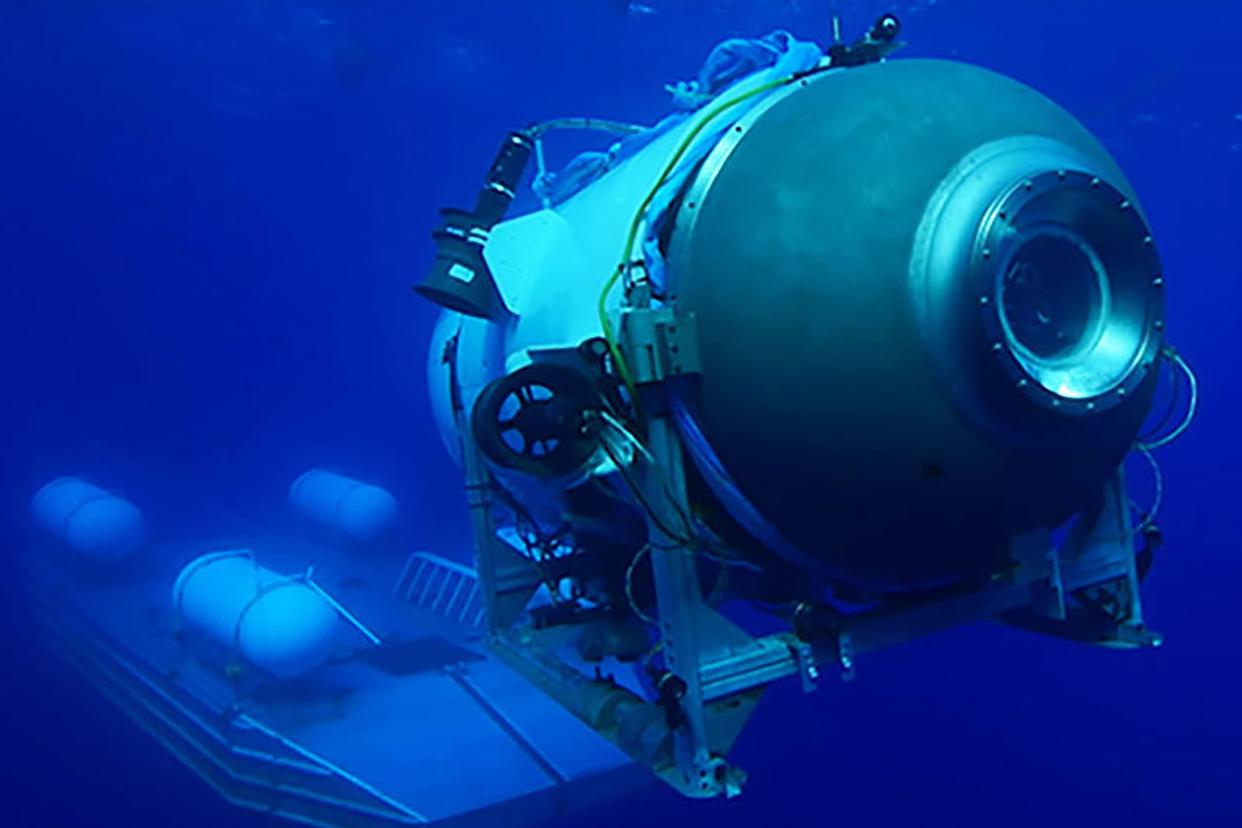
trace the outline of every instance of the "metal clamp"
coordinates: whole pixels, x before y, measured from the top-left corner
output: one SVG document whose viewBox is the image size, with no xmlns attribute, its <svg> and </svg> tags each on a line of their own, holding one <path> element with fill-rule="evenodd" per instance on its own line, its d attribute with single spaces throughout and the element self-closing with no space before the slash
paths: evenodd
<svg viewBox="0 0 1242 828">
<path fill-rule="evenodd" d="M 837 637 L 837 658 L 843 681 L 851 681 L 855 678 L 854 643 L 849 633 L 841 632 Z"/>
<path fill-rule="evenodd" d="M 636 385 L 658 383 L 669 377 L 697 374 L 703 372 L 697 334 L 697 323 L 693 314 L 678 315 L 675 306 L 665 305 L 658 307 L 634 307 L 624 310 L 621 317 L 622 341 L 628 365 Z"/>
<path fill-rule="evenodd" d="M 801 641 L 791 647 L 798 666 L 798 670 L 801 681 L 801 686 L 804 693 L 811 693 L 818 689 L 818 684 L 820 677 L 820 672 L 814 656 L 813 647 L 807 642 Z"/>
</svg>

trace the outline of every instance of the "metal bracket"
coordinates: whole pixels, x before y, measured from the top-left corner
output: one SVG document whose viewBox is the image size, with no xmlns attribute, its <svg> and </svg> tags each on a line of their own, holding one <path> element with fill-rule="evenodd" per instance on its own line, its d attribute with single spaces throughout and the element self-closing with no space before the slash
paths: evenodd
<svg viewBox="0 0 1242 828">
<path fill-rule="evenodd" d="M 726 620 L 708 608 L 707 613 L 699 618 L 702 643 L 699 671 L 704 699 L 708 701 L 731 696 L 756 687 L 761 687 L 789 675 L 789 664 L 792 652 L 797 657 L 797 648 L 807 646 L 789 634 L 778 634 L 755 638 L 735 627 L 737 643 L 723 642 L 713 628 Z M 804 654 L 807 659 L 806 668 L 817 680 L 818 670 L 808 648 Z"/>
<path fill-rule="evenodd" d="M 798 670 L 801 681 L 801 686 L 804 693 L 811 693 L 818 689 L 820 674 L 811 644 L 800 641 L 792 645 L 792 650 L 798 665 Z"/>
<path fill-rule="evenodd" d="M 1045 529 L 1013 537 L 1010 543 L 1012 554 L 1017 567 L 1015 578 L 1017 582 L 1029 584 L 1031 611 L 1052 619 L 1063 620 L 1066 616 L 1065 594 L 1059 551 L 1052 542 L 1051 533 Z"/>
<path fill-rule="evenodd" d="M 836 638 L 837 659 L 841 672 L 842 681 L 852 681 L 856 675 L 854 656 L 854 644 L 851 634 L 847 632 L 841 632 Z"/>
<path fill-rule="evenodd" d="M 1012 608 L 998 616 L 1004 623 L 1032 631 L 1098 645 L 1127 648 L 1161 645 L 1162 637 L 1144 626 L 1136 560 L 1123 470 L 1119 469 L 1106 485 L 1098 503 L 1081 516 L 1070 538 L 1050 560 L 1051 567 L 1047 578 L 1032 585 L 1031 604 L 1025 608 Z M 1076 598 L 1074 606 L 1067 605 L 1066 593 Z M 1050 613 L 1049 598 L 1055 602 Z"/>
<path fill-rule="evenodd" d="M 668 378 L 702 373 L 702 367 L 697 334 L 697 323 L 693 314 L 678 315 L 674 305 L 665 305 L 658 307 L 632 307 L 621 310 L 620 339 L 631 374 L 636 385 L 647 385 L 660 382 Z"/>
</svg>

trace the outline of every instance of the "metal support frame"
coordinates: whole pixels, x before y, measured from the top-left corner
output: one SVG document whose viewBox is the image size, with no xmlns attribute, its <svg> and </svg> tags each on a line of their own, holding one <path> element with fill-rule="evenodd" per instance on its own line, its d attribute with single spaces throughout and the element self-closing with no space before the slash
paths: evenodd
<svg viewBox="0 0 1242 828">
<path fill-rule="evenodd" d="M 684 501 L 685 477 L 680 443 L 667 416 L 662 412 L 648 421 L 649 448 L 654 459 L 644 480 L 648 499 L 659 522 L 650 526 L 651 559 L 657 599 L 659 629 L 667 668 L 680 684 L 676 698 L 683 724 L 675 731 L 676 756 L 686 785 L 697 788 L 704 795 L 716 795 L 727 782 L 728 770 L 722 758 L 713 756 L 709 745 L 702 674 L 701 620 L 710 609 L 703 602 L 694 550 L 664 531 L 670 527 L 678 527 L 689 507 Z"/>
<path fill-rule="evenodd" d="M 1138 571 L 1129 513 L 1124 472 L 1120 469 L 1107 483 L 1098 502 L 1081 514 L 1069 538 L 1051 557 L 1046 577 L 1048 581 L 1060 581 L 1056 588 L 1062 595 L 1061 613 L 1039 612 L 1040 604 L 1019 605 L 998 613 L 1000 620 L 1013 626 L 1081 642 L 1121 648 L 1153 647 L 1162 645 L 1162 637 L 1148 629 L 1144 623 Z M 1068 607 L 1064 602 L 1065 593 L 1076 596 L 1076 604 Z"/>
<path fill-rule="evenodd" d="M 482 591 L 488 633 L 494 635 L 514 624 L 542 582 L 538 569 L 534 563 L 498 540 L 493 512 L 494 496 L 491 475 L 473 437 L 468 414 L 460 410 L 457 419 L 458 432 L 461 438 L 467 498 L 474 543 L 475 562 Z"/>
<path fill-rule="evenodd" d="M 1136 563 L 1126 503 L 1124 474 L 1120 469 L 1107 483 L 1099 501 L 1080 513 L 1067 539 L 1057 548 L 1048 533 L 1022 536 L 1012 542 L 1015 568 L 983 588 L 940 597 L 897 609 L 873 610 L 845 616 L 816 612 L 802 631 L 820 661 L 838 661 L 847 673 L 856 655 L 889 647 L 927 634 L 976 621 L 993 619 L 1014 627 L 1090 644 L 1130 648 L 1161 645 L 1162 637 L 1146 628 L 1143 620 Z M 1099 604 L 1116 608 L 1116 613 L 1107 615 L 1083 603 L 1089 593 L 1099 593 Z M 786 667 L 790 675 L 798 671 L 795 664 Z M 1066 596 L 1078 596 L 1072 605 Z"/>
<path fill-rule="evenodd" d="M 1162 640 L 1144 627 L 1123 473 L 1119 469 L 1095 504 L 1080 514 L 1066 540 L 1057 547 L 1048 530 L 1017 536 L 1010 543 L 1013 566 L 985 586 L 939 595 L 924 602 L 843 614 L 825 606 L 804 608 L 793 631 L 756 638 L 732 624 L 704 601 L 687 497 L 682 443 L 663 398 L 665 379 L 700 372 L 693 320 L 679 317 L 672 306 L 653 307 L 641 288 L 622 311 L 617 343 L 630 365 L 647 421 L 647 462 L 639 486 L 650 509 L 648 525 L 660 644 L 666 671 L 659 679 L 660 699 L 647 701 L 599 672 L 592 678 L 557 655 L 567 631 L 536 630 L 518 621 L 541 580 L 537 567 L 496 536 L 490 473 L 475 445 L 467 416 L 458 413 L 479 577 L 492 649 L 507 663 L 585 723 L 684 794 L 698 798 L 737 794 L 746 775 L 724 758 L 768 683 L 789 676 L 800 676 L 805 691 L 816 689 L 823 665 L 836 663 L 845 679 L 853 677 L 856 656 L 969 622 L 993 619 L 1022 629 L 1107 646 L 1158 646 Z"/>
<path fill-rule="evenodd" d="M 682 792 L 698 797 L 730 796 L 739 792 L 746 775 L 728 763 L 724 756 L 753 708 L 760 690 L 770 681 L 770 665 L 792 652 L 786 642 L 757 641 L 704 603 L 686 486 L 683 447 L 664 394 L 665 380 L 702 372 L 694 316 L 679 314 L 675 305 L 650 306 L 650 286 L 643 280 L 632 289 L 619 326 L 619 348 L 628 361 L 647 420 L 647 445 L 652 461 L 645 466 L 642 486 L 651 511 L 648 528 L 661 645 L 667 670 L 662 687 L 668 682 L 675 689 L 661 700 L 675 707 L 674 745 Z"/>
<path fill-rule="evenodd" d="M 664 713 L 653 704 L 604 677 L 586 675 L 558 657 L 555 632 L 538 631 L 518 621 L 541 582 L 537 567 L 498 536 L 493 511 L 495 501 L 490 473 L 475 442 L 466 411 L 459 411 L 457 416 L 474 544 L 475 560 L 483 602 L 489 650 L 586 725 L 675 787 L 680 787 Z"/>
</svg>

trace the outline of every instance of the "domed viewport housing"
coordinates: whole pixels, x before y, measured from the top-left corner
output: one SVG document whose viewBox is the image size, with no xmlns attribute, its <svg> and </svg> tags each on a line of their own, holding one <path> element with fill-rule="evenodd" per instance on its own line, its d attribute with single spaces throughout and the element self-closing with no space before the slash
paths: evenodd
<svg viewBox="0 0 1242 828">
<path fill-rule="evenodd" d="M 973 66 L 909 59 L 825 75 L 748 112 L 704 161 L 685 193 L 669 243 L 669 282 L 683 312 L 694 315 L 704 370 L 695 385 L 696 422 L 738 490 L 792 546 L 812 553 L 831 574 L 885 592 L 992 575 L 1008 566 L 1010 538 L 1065 523 L 1115 474 L 1150 408 L 1163 336 L 1164 302 L 1160 261 L 1135 193 L 1111 155 L 1073 116 L 1030 88 Z"/>
<path fill-rule="evenodd" d="M 983 304 L 985 329 L 1001 343 L 1007 372 L 1041 404 L 1082 413 L 1116 404 L 1143 379 L 1158 347 L 1163 308 L 1161 275 L 1148 226 L 1124 194 L 1100 178 L 1085 172 L 1060 170 L 1041 173 L 1017 185 L 995 204 L 981 228 L 976 245 L 980 274 L 994 300 Z"/>
<path fill-rule="evenodd" d="M 1137 206 L 1086 159 L 1069 147 L 1046 138 L 1019 136 L 984 146 L 964 160 L 945 181 L 923 217 L 922 247 L 916 242 L 914 279 L 930 288 L 923 311 L 929 323 L 929 349 L 942 355 L 942 369 L 961 377 L 960 366 L 986 347 L 1001 368 L 1005 382 L 1042 408 L 1069 416 L 1106 412 L 1123 401 L 1148 377 L 1161 345 L 1164 312 L 1162 272 L 1149 227 Z M 1003 393 L 994 383 L 988 388 L 987 371 L 978 374 L 967 407 L 980 414 Z"/>
</svg>

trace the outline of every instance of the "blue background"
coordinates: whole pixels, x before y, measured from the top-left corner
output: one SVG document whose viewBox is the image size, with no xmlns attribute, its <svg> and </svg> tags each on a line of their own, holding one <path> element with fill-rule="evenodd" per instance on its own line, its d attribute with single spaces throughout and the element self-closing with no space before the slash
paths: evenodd
<svg viewBox="0 0 1242 828">
<path fill-rule="evenodd" d="M 692 76 L 710 47 L 727 36 L 763 34 L 779 26 L 824 42 L 828 3 L 815 0 L 648 1 L 657 15 L 623 15 L 613 0 L 458 0 L 454 2 L 0 2 L 0 445 L 4 473 L 3 680 L 0 822 L 6 825 L 270 825 L 272 820 L 228 807 L 44 650 L 23 612 L 15 560 L 29 531 L 26 505 L 33 488 L 56 473 L 83 473 L 144 496 L 153 534 L 188 537 L 218 509 L 258 518 L 283 512 L 286 483 L 308 463 L 360 468 L 391 487 L 403 504 L 402 543 L 462 555 L 467 527 L 457 476 L 429 422 L 424 363 L 433 310 L 408 291 L 429 260 L 437 207 L 469 202 L 503 132 L 540 118 L 579 113 L 651 123 L 665 111 L 664 83 Z M 891 6 L 904 14 L 909 55 L 952 57 L 995 68 L 1040 88 L 1084 120 L 1117 156 L 1141 194 L 1166 262 L 1171 340 L 1196 365 L 1203 383 L 1202 417 L 1188 437 L 1162 453 L 1169 485 L 1163 522 L 1169 541 L 1145 590 L 1149 621 L 1169 639 L 1163 650 L 1138 654 L 1097 651 L 988 626 L 959 630 L 863 659 L 858 680 L 803 697 L 793 681 L 770 690 L 734 756 L 753 778 L 738 801 L 691 804 L 660 788 L 578 821 L 604 825 L 685 823 L 870 825 L 1242 824 L 1242 709 L 1236 616 L 1242 568 L 1235 545 L 1239 459 L 1238 191 L 1242 186 L 1242 70 L 1235 37 L 1242 15 L 1233 2 L 996 2 L 945 0 L 917 3 L 837 2 L 851 35 Z"/>
</svg>

